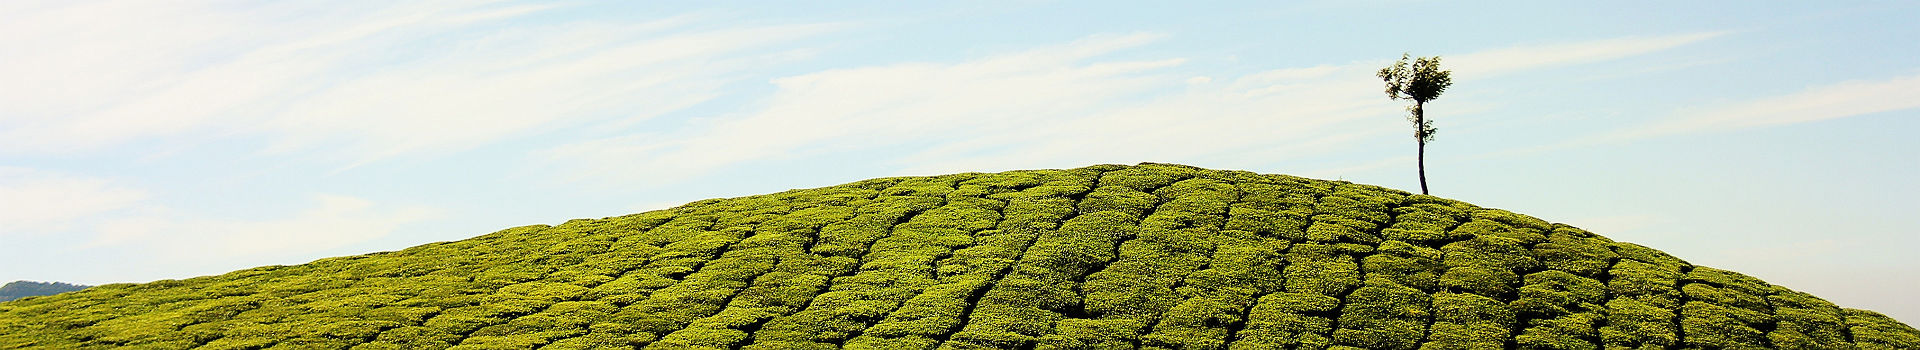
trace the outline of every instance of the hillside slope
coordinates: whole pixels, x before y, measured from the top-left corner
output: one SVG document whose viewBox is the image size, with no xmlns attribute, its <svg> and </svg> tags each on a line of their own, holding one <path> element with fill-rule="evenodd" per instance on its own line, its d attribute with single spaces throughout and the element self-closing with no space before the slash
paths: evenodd
<svg viewBox="0 0 1920 350">
<path fill-rule="evenodd" d="M 1920 331 L 1874 312 L 1850 309 L 1734 272 L 1690 264 L 1659 251 L 1514 213 L 1374 186 L 1162 164 L 869 179 L 845 185 L 691 203 L 677 208 L 605 219 L 513 228 L 467 240 L 188 279 L 100 286 L 73 293 L 0 303 L 0 348 L 141 348 L 566 349 L 603 348 L 875 349 L 990 348 L 1081 349 L 1171 348 L 1194 349 L 1501 349 L 1693 348 L 1920 349 Z"/>
</svg>

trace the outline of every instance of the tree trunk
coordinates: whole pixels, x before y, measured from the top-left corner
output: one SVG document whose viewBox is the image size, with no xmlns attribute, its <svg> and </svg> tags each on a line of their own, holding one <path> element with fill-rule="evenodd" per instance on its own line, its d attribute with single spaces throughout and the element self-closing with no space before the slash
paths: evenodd
<svg viewBox="0 0 1920 350">
<path fill-rule="evenodd" d="M 1429 194 L 1428 187 L 1424 170 L 1424 148 L 1425 140 L 1418 141 L 1417 159 L 1420 185 L 1421 185 L 1422 194 Z"/>
<path fill-rule="evenodd" d="M 1423 116 L 1423 101 L 1416 101 L 1416 106 L 1413 111 L 1415 118 L 1414 125 L 1416 133 L 1417 149 L 1417 161 L 1418 173 L 1421 189 L 1423 195 L 1430 194 L 1428 188 L 1424 168 L 1424 146 L 1428 137 Z"/>
</svg>

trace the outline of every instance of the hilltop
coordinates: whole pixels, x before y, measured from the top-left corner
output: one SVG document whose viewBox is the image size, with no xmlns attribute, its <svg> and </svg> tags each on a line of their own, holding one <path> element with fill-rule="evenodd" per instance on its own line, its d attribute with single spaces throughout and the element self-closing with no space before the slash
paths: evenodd
<svg viewBox="0 0 1920 350">
<path fill-rule="evenodd" d="M 1694 264 L 1653 249 L 1504 210 L 1362 184 L 1161 164 L 874 179 L 829 187 L 690 203 L 676 208 L 602 219 L 512 228 L 466 240 L 178 280 L 99 286 L 71 293 L 0 303 L 0 348 L 141 348 L 566 349 L 604 348 L 855 349 L 1262 349 L 1741 348 L 1920 349 L 1920 331 L 1875 312 L 1843 308 L 1816 297 L 1738 273 Z"/>
<path fill-rule="evenodd" d="M 14 281 L 0 286 L 0 301 L 8 301 L 26 297 L 50 295 L 79 290 L 89 287 L 89 286 L 57 282 Z"/>
</svg>

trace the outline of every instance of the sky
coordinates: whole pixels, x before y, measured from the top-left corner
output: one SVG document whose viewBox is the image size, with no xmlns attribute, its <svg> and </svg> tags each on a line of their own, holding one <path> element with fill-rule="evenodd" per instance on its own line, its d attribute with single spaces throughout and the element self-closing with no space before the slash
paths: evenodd
<svg viewBox="0 0 1920 350">
<path fill-rule="evenodd" d="M 1920 79 L 1920 3 L 1895 1 L 1804 2 L 1668 1 L 1589 2 L 1263 1 L 1197 3 L 1024 1 L 783 3 L 779 2 L 245 1 L 0 1 L 0 279 L 98 284 L 183 278 L 468 238 L 508 227 L 637 213 L 704 199 L 827 186 L 878 177 L 1159 162 L 1350 181 L 1418 191 L 1413 142 L 1402 102 L 1388 100 L 1374 72 L 1402 55 L 1441 56 L 1456 84 L 1426 107 L 1439 132 L 1427 148 L 1426 168 L 1433 194 L 1523 213 L 1669 252 L 1697 264 L 1735 271 L 1920 325 L 1920 229 L 1912 198 L 1920 198 Z"/>
</svg>

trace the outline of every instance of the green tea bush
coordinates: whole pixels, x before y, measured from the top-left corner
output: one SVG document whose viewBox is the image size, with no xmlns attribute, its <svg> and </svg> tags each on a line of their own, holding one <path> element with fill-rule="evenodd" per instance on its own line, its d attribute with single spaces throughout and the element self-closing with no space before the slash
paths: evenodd
<svg viewBox="0 0 1920 350">
<path fill-rule="evenodd" d="M 1222 297 L 1201 297 L 1189 298 L 1169 309 L 1161 318 L 1150 333 L 1142 337 L 1141 341 L 1144 346 L 1180 349 L 1223 349 L 1234 327 L 1243 322 L 1242 313 L 1252 301 L 1245 297 L 1231 296 Z"/>
<path fill-rule="evenodd" d="M 1309 212 L 1305 212 L 1298 210 L 1272 211 L 1244 205 L 1244 203 L 1236 203 L 1230 210 L 1224 229 L 1246 231 L 1268 237 L 1277 238 L 1289 241 L 1300 241 L 1306 239 L 1305 230 L 1312 222 L 1308 217 Z"/>
<path fill-rule="evenodd" d="M 1430 316 L 1431 295 L 1383 278 L 1372 278 L 1346 298 L 1346 302 L 1338 319 L 1341 328 L 1335 330 L 1332 337 L 1336 343 L 1370 349 L 1415 349 L 1423 339 Z"/>
<path fill-rule="evenodd" d="M 1077 349 L 1918 349 L 1920 331 L 1874 312 L 1840 308 L 1819 298 L 1729 271 L 1697 266 L 1656 250 L 1506 211 L 1373 186 L 1166 164 L 884 178 L 749 197 L 712 199 L 648 213 L 511 228 L 465 240 L 184 279 L 100 286 L 58 295 L 0 302 L 0 349 Z"/>
<path fill-rule="evenodd" d="M 1303 186 L 1266 183 L 1234 182 L 1235 187 L 1240 191 L 1239 195 L 1240 199 L 1236 203 L 1250 208 L 1276 212 L 1285 211 L 1301 211 L 1305 214 L 1311 215 L 1316 202 L 1316 197 L 1325 195 L 1324 191 Z"/>
<path fill-rule="evenodd" d="M 1294 244 L 1288 252 L 1287 259 L 1288 264 L 1284 271 L 1284 285 L 1287 292 L 1300 293 L 1310 293 L 1331 296 L 1340 296 L 1361 284 L 1359 269 L 1352 256 L 1336 252 L 1333 246 L 1314 243 Z"/>
<path fill-rule="evenodd" d="M 1675 311 L 1643 302 L 1643 298 L 1629 297 L 1610 299 L 1605 306 L 1607 313 L 1607 325 L 1598 330 L 1603 341 L 1608 347 L 1641 349 L 1648 348 L 1667 348 L 1676 346 L 1679 342 L 1678 328 L 1672 321 L 1676 315 Z"/>
<path fill-rule="evenodd" d="M 1691 301 L 1682 306 L 1680 323 L 1682 331 L 1686 335 L 1683 339 L 1684 344 L 1697 347 L 1728 348 L 1767 348 L 1765 334 L 1752 325 L 1769 321 L 1769 315 L 1744 309 L 1729 307 L 1698 301 Z"/>
<path fill-rule="evenodd" d="M 1520 229 L 1529 229 L 1538 232 L 1544 232 L 1551 231 L 1552 225 L 1545 221 L 1540 219 L 1499 209 L 1485 208 L 1477 208 L 1479 209 L 1469 210 L 1468 214 L 1477 220 L 1489 220 Z"/>
<path fill-rule="evenodd" d="M 1539 269 L 1541 265 L 1532 251 L 1530 251 L 1522 241 L 1497 236 L 1481 235 L 1467 240 L 1451 243 L 1440 248 L 1443 253 L 1443 263 L 1450 267 L 1479 267 L 1516 272 L 1528 271 Z"/>
<path fill-rule="evenodd" d="M 1313 216 L 1313 222 L 1307 228 L 1304 239 L 1321 242 L 1340 242 L 1359 243 L 1371 245 L 1380 243 L 1382 236 L 1371 233 L 1378 227 L 1372 223 L 1343 216 L 1327 214 Z M 1394 236 L 1390 234 L 1386 236 Z"/>
<path fill-rule="evenodd" d="M 979 276 L 974 279 L 966 280 L 929 287 L 925 292 L 909 300 L 885 319 L 864 331 L 864 335 L 888 339 L 915 337 L 929 338 L 945 336 L 965 324 L 971 296 L 980 293 L 989 286 L 987 276 Z"/>
<path fill-rule="evenodd" d="M 1194 173 L 1193 169 L 1175 166 L 1149 165 L 1143 165 L 1104 172 L 1099 175 L 1098 186 L 1102 187 L 1111 186 L 1122 186 L 1131 188 L 1137 191 L 1151 193 L 1155 190 L 1182 180 L 1193 177 Z"/>
<path fill-rule="evenodd" d="M 1458 225 L 1448 233 L 1449 237 L 1459 238 L 1481 236 L 1488 236 L 1504 238 L 1518 241 L 1524 244 L 1536 244 L 1546 241 L 1546 235 L 1538 230 L 1527 228 L 1516 228 L 1510 225 L 1491 220 L 1476 218 Z"/>
<path fill-rule="evenodd" d="M 1615 242 L 1612 249 L 1626 259 L 1632 259 L 1640 262 L 1677 270 L 1691 265 L 1683 260 L 1660 251 L 1635 244 L 1626 242 Z"/>
<path fill-rule="evenodd" d="M 1179 182 L 1156 191 L 1156 195 L 1162 198 L 1172 198 L 1159 206 L 1152 214 L 1145 217 L 1139 225 L 1143 226 L 1166 229 L 1198 228 L 1220 228 L 1225 222 L 1225 216 L 1236 192 L 1230 185 L 1220 184 L 1207 179 L 1194 179 Z"/>
<path fill-rule="evenodd" d="M 1275 293 L 1260 297 L 1249 313 L 1245 329 L 1238 334 L 1239 341 L 1230 345 L 1234 349 L 1306 348 L 1324 348 L 1330 345 L 1334 313 L 1341 305 L 1341 298 L 1311 293 Z"/>
<path fill-rule="evenodd" d="M 1508 298 L 1515 294 L 1515 285 L 1520 282 L 1520 276 L 1510 270 L 1496 269 L 1478 266 L 1449 267 L 1439 278 L 1439 285 L 1443 290 L 1478 294 L 1495 297 Z"/>
<path fill-rule="evenodd" d="M 1611 293 L 1624 297 L 1630 297 L 1655 307 L 1670 309 L 1677 309 L 1681 304 L 1681 295 L 1676 287 L 1679 279 L 1683 276 L 1678 267 L 1664 267 L 1632 260 L 1623 259 L 1612 267 L 1609 274 L 1611 278 L 1608 282 L 1608 288 Z"/>
<path fill-rule="evenodd" d="M 1532 247 L 1533 253 L 1546 268 L 1570 272 L 1589 277 L 1599 277 L 1611 267 L 1619 255 L 1609 248 L 1611 242 L 1576 229 L 1568 228 L 1554 230 L 1548 237 L 1547 242 L 1537 244 Z"/>
<path fill-rule="evenodd" d="M 1172 290 L 1184 274 L 1202 266 L 1204 261 L 1189 254 L 1170 251 L 1151 241 L 1135 240 L 1122 244 L 1119 259 L 1102 270 L 1088 276 L 1082 288 L 1084 292 L 1084 308 L 1091 314 L 1151 320 L 1178 301 Z"/>
<path fill-rule="evenodd" d="M 1739 293 L 1756 296 L 1763 296 L 1768 294 L 1772 289 L 1770 285 L 1755 278 L 1734 272 L 1701 266 L 1691 269 L 1686 275 L 1685 281 L 1708 283 L 1712 285 L 1732 289 Z"/>
<path fill-rule="evenodd" d="M 1440 276 L 1448 270 L 1442 262 L 1443 252 L 1437 249 L 1395 240 L 1386 241 L 1379 246 L 1378 253 L 1365 257 L 1362 262 L 1362 270 L 1369 275 L 1392 279 L 1399 284 L 1431 292 L 1439 287 Z"/>
<path fill-rule="evenodd" d="M 1094 189 L 1078 206 L 1078 210 L 1083 213 L 1091 213 L 1103 211 L 1115 211 L 1135 217 L 1143 217 L 1156 206 L 1159 198 L 1154 195 L 1123 186 L 1104 186 Z"/>
<path fill-rule="evenodd" d="M 1353 194 L 1345 192 L 1335 192 L 1335 194 L 1320 198 L 1315 207 L 1315 214 L 1328 214 L 1342 216 L 1374 223 L 1385 223 L 1391 219 L 1390 214 L 1386 210 L 1386 206 L 1374 201 L 1369 201 L 1353 198 Z"/>
<path fill-rule="evenodd" d="M 1909 349 L 1920 348 L 1920 334 L 1916 334 L 1912 328 L 1877 312 L 1855 309 L 1843 309 L 1854 342 L 1861 349 Z"/>
<path fill-rule="evenodd" d="M 1139 334 L 1146 324 L 1140 320 L 1123 318 L 1111 318 L 1107 319 L 1064 319 L 1057 323 L 1053 334 L 1042 338 L 1035 349 L 1131 349 L 1139 340 Z"/>
<path fill-rule="evenodd" d="M 1473 236 L 1466 232 L 1452 231 L 1464 217 L 1458 210 L 1432 204 L 1422 204 L 1417 206 L 1398 207 L 1394 209 L 1395 214 L 1394 223 L 1382 231 L 1382 235 L 1389 239 L 1417 242 L 1440 242 L 1469 238 Z"/>
<path fill-rule="evenodd" d="M 1599 349 L 1598 345 L 1593 340 L 1597 338 L 1595 324 L 1602 319 L 1599 315 L 1592 313 L 1575 313 L 1544 319 L 1536 319 L 1528 322 L 1529 326 L 1514 338 L 1516 343 L 1520 348 L 1535 349 L 1577 350 L 1584 349 Z"/>
<path fill-rule="evenodd" d="M 1850 345 L 1847 339 L 1847 325 L 1843 311 L 1830 303 L 1808 294 L 1774 286 L 1771 294 L 1767 297 L 1773 309 L 1777 323 L 1775 329 L 1767 334 L 1771 344 L 1778 347 L 1815 349 L 1826 348 L 1849 348 L 1841 345 Z"/>
<path fill-rule="evenodd" d="M 1508 339 L 1514 338 L 1510 331 L 1516 322 L 1516 316 L 1504 302 L 1488 297 L 1474 294 L 1442 292 L 1433 294 L 1432 305 L 1433 320 L 1428 341 L 1422 345 L 1422 349 L 1503 349 Z"/>
</svg>

